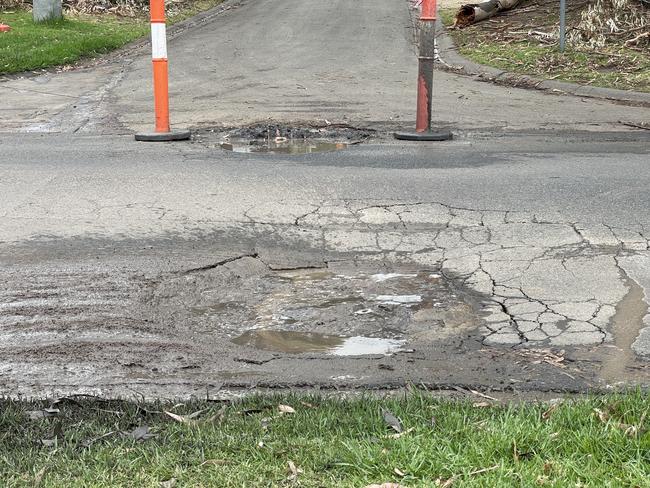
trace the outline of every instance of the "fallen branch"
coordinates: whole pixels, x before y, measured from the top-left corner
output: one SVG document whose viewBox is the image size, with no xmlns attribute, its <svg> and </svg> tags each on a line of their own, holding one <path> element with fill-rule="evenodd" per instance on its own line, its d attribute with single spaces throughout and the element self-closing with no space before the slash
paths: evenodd
<svg viewBox="0 0 650 488">
<path fill-rule="evenodd" d="M 633 38 L 628 40 L 624 43 L 625 47 L 629 47 L 637 45 L 639 41 L 646 38 L 650 38 L 650 31 L 649 31 L 642 33 L 637 36 Z"/>
<path fill-rule="evenodd" d="M 488 0 L 477 4 L 470 4 L 462 5 L 456 15 L 454 27 L 462 28 L 487 19 L 500 12 L 512 9 L 518 5 L 521 0 Z"/>
</svg>

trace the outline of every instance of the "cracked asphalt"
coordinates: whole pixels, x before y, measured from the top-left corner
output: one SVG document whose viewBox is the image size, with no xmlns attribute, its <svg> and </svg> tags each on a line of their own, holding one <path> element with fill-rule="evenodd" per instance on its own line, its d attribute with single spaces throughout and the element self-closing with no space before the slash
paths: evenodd
<svg viewBox="0 0 650 488">
<path fill-rule="evenodd" d="M 390 135 L 412 118 L 414 67 L 411 14 L 403 1 L 319 2 L 231 2 L 176 35 L 169 52 L 197 52 L 203 63 L 197 70 L 192 56 L 177 56 L 176 118 L 196 131 L 192 142 L 162 145 L 135 143 L 130 132 L 148 123 L 145 76 L 148 57 L 135 49 L 93 68 L 0 82 L 5 102 L 0 137 L 0 393 L 11 396 L 52 396 L 73 393 L 158 397 L 214 396 L 256 388 L 392 389 L 418 383 L 437 390 L 462 386 L 485 390 L 578 391 L 650 384 L 650 208 L 649 133 L 620 125 L 619 120 L 644 121 L 650 114 L 646 108 L 496 86 L 449 73 L 436 73 L 439 122 L 453 129 L 456 140 L 440 143 L 397 143 Z M 229 125 L 242 129 L 261 120 L 308 131 L 327 123 L 365 141 L 341 151 L 296 155 L 231 153 L 218 147 Z M 254 50 L 255 36 L 242 35 L 236 50 L 215 51 L 252 19 L 268 41 L 267 50 Z M 331 39 L 331 56 L 318 56 L 325 38 Z M 358 62 L 374 53 L 386 62 Z M 363 13 L 368 28 L 355 37 Z M 335 15 L 344 2 L 346 15 Z"/>
</svg>

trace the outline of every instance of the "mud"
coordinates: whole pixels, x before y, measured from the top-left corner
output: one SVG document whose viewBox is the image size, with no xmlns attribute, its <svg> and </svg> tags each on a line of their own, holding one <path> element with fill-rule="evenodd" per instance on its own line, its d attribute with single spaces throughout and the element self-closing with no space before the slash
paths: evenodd
<svg viewBox="0 0 650 488">
<path fill-rule="evenodd" d="M 628 288 L 628 292 L 616 308 L 616 312 L 612 320 L 612 330 L 614 342 L 610 349 L 602 367 L 601 375 L 603 379 L 611 383 L 636 381 L 643 376 L 636 367 L 640 364 L 638 359 L 631 346 L 638 337 L 640 330 L 644 327 L 643 320 L 648 312 L 648 306 L 644 300 L 644 292 L 641 286 L 628 276 L 624 274 L 623 278 Z"/>
</svg>

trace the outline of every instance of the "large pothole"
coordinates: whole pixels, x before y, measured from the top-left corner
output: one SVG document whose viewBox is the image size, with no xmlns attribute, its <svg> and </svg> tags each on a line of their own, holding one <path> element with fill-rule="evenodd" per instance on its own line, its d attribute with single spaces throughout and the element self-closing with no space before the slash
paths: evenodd
<svg viewBox="0 0 650 488">
<path fill-rule="evenodd" d="M 363 142 L 372 136 L 376 131 L 369 129 L 363 129 L 342 125 L 306 126 L 291 126 L 276 124 L 260 124 L 247 127 L 216 129 L 205 129 L 198 132 L 195 138 L 196 142 L 212 147 L 218 147 L 229 151 L 243 153 L 296 154 L 305 154 L 319 152 L 338 151 Z"/>
<path fill-rule="evenodd" d="M 434 269 L 399 268 L 388 270 L 344 264 L 330 266 L 325 269 L 300 269 L 285 271 L 272 271 L 256 258 L 245 258 L 220 267 L 173 278 L 162 283 L 154 290 L 152 301 L 158 312 L 167 315 L 175 324 L 186 323 L 208 341 L 225 336 L 235 345 L 285 353 L 318 353 L 343 356 L 351 355 L 386 354 L 409 349 L 422 342 L 430 343 L 445 340 L 477 329 L 480 320 L 469 296 L 454 290 L 452 284 Z"/>
</svg>

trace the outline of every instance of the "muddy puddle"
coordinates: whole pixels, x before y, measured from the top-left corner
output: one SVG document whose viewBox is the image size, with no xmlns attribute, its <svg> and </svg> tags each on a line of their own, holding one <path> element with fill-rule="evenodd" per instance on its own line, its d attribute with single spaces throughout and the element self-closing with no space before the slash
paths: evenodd
<svg viewBox="0 0 650 488">
<path fill-rule="evenodd" d="M 384 355 L 399 351 L 404 344 L 403 340 L 363 337 L 346 337 L 309 332 L 301 332 L 282 330 L 250 330 L 232 340 L 235 344 L 253 347 L 257 349 L 288 353 L 322 353 L 339 356 L 378 355 Z"/>
<path fill-rule="evenodd" d="M 264 140 L 236 139 L 231 139 L 220 144 L 220 147 L 225 150 L 240 153 L 258 153 L 281 154 L 305 154 L 321 152 L 328 152 L 342 150 L 347 148 L 349 144 L 342 142 L 335 142 L 323 140 L 305 139 L 289 139 L 285 137 L 276 137 L 276 138 Z"/>
<path fill-rule="evenodd" d="M 633 371 L 633 367 L 637 361 L 632 345 L 636 340 L 643 325 L 643 320 L 648 311 L 648 306 L 644 299 L 644 291 L 641 286 L 624 273 L 623 278 L 628 288 L 628 292 L 616 307 L 616 311 L 611 324 L 614 343 L 603 363 L 600 374 L 602 378 L 611 383 L 638 378 L 640 375 Z"/>
<path fill-rule="evenodd" d="M 245 265 L 240 263 L 230 268 L 193 276 L 191 289 L 184 282 L 182 301 L 187 305 L 184 309 L 194 331 L 200 331 L 207 340 L 219 340 L 224 336 L 241 346 L 287 353 L 320 353 L 338 355 L 390 354 L 403 346 L 411 349 L 416 343 L 435 342 L 463 335 L 479 326 L 480 318 L 470 297 L 460 294 L 447 279 L 430 269 L 392 269 L 382 273 L 376 269 L 340 267 L 269 272 L 249 273 L 235 267 Z M 163 296 L 179 292 L 175 285 L 173 290 L 160 290 Z M 177 306 L 172 312 L 179 321 Z"/>
</svg>

